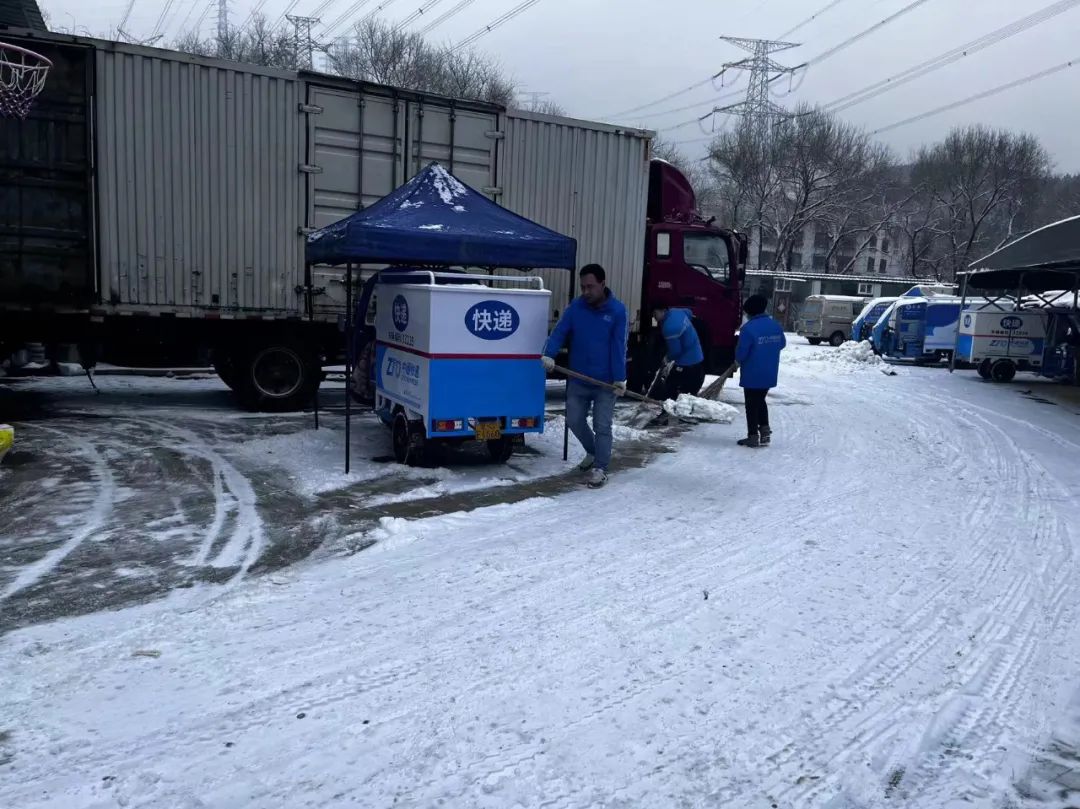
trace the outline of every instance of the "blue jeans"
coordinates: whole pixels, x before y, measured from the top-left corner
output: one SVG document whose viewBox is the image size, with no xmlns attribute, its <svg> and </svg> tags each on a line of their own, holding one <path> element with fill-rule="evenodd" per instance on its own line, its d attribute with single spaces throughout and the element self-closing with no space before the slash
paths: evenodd
<svg viewBox="0 0 1080 809">
<path fill-rule="evenodd" d="M 567 385 L 566 415 L 568 427 L 588 454 L 594 455 L 596 468 L 606 471 L 612 454 L 612 426 L 616 396 L 614 392 L 571 381 Z M 587 419 L 591 406 L 595 433 L 590 429 Z"/>
</svg>

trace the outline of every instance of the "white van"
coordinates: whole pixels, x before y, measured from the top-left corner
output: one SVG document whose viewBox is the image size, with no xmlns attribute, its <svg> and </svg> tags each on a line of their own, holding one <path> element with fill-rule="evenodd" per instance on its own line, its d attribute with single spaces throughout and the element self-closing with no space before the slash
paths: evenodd
<svg viewBox="0 0 1080 809">
<path fill-rule="evenodd" d="M 817 345 L 825 341 L 834 346 L 838 346 L 851 338 L 852 324 L 868 300 L 863 297 L 832 295 L 811 295 L 806 298 L 801 307 L 796 326 L 796 333 L 807 339 L 810 344 Z"/>
</svg>

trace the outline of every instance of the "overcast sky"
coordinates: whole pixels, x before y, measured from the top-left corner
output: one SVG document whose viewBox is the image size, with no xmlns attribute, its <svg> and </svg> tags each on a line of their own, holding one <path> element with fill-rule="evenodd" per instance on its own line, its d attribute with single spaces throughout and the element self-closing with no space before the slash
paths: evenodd
<svg viewBox="0 0 1080 809">
<path fill-rule="evenodd" d="M 826 0 L 543 0 L 477 41 L 476 46 L 498 59 L 526 90 L 543 91 L 577 117 L 601 120 L 701 81 L 746 54 L 719 39 L 723 35 L 753 38 L 776 38 L 830 3 Z M 1055 3 L 1050 0 L 926 0 L 914 10 L 806 71 L 793 93 L 774 100 L 788 107 L 800 101 L 828 103 Z M 872 130 L 1080 57 L 1080 2 L 1054 19 L 842 113 L 845 118 Z M 1041 138 L 1060 171 L 1080 172 L 1080 108 L 1076 103 L 1080 61 L 1076 67 L 934 117 L 878 135 L 903 157 L 920 144 L 939 139 L 954 125 L 976 123 L 1026 130 Z M 809 60 L 910 4 L 913 0 L 844 0 L 788 37 L 801 46 L 776 55 L 777 61 L 793 66 Z M 704 153 L 704 130 L 690 120 L 709 111 L 715 97 L 746 86 L 744 76 L 738 84 L 715 90 L 706 86 L 618 119 L 657 130 L 695 157 Z M 84 28 L 98 35 L 118 23 L 129 0 L 39 0 L 56 28 Z M 519 4 L 520 0 L 476 0 L 428 35 L 446 42 L 460 41 Z M 207 6 L 207 0 L 174 0 L 163 26 L 169 37 L 194 24 Z M 136 0 L 127 28 L 133 35 L 149 36 L 169 0 Z M 255 5 L 275 20 L 292 0 L 230 0 L 231 20 L 242 21 Z M 432 0 L 366 0 L 359 15 L 384 4 L 383 17 L 398 21 Z M 357 0 L 331 0 L 320 16 L 328 24 Z M 461 0 L 438 0 L 425 17 L 431 21 Z M 299 0 L 293 13 L 311 14 L 324 0 Z M 779 97 L 793 89 L 786 78 L 772 85 Z M 210 34 L 216 11 L 204 19 L 203 32 Z M 692 108 L 662 115 L 650 114 L 688 105 Z M 729 86 L 737 77 L 731 72 L 725 80 Z"/>
</svg>

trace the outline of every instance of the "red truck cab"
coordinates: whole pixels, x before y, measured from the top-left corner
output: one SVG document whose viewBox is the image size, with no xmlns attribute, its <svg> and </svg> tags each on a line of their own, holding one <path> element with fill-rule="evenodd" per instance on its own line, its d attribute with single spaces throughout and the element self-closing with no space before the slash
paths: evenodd
<svg viewBox="0 0 1080 809">
<path fill-rule="evenodd" d="M 736 333 L 741 323 L 740 287 L 745 278 L 747 242 L 744 234 L 715 226 L 698 212 L 693 188 L 682 172 L 666 161 L 654 159 L 650 165 L 642 310 L 642 341 L 632 354 L 639 378 L 649 376 L 658 366 L 663 350 L 657 329 L 649 327 L 652 309 L 657 305 L 690 309 L 702 344 L 708 373 L 723 373 L 734 360 Z"/>
</svg>

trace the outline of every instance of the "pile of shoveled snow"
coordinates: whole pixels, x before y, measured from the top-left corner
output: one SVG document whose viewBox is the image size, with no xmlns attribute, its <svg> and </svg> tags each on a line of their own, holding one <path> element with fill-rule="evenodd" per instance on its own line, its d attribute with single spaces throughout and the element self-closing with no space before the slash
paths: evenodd
<svg viewBox="0 0 1080 809">
<path fill-rule="evenodd" d="M 738 414 L 738 410 L 730 405 L 723 403 L 686 394 L 682 394 L 675 400 L 666 400 L 663 405 L 665 412 L 680 417 L 687 417 L 719 423 L 731 423 Z"/>
<path fill-rule="evenodd" d="M 872 368 L 878 369 L 884 364 L 882 358 L 875 354 L 869 341 L 856 342 L 852 341 L 847 341 L 836 349 L 828 348 L 810 353 L 805 353 L 794 356 L 788 362 L 792 363 L 826 365 L 841 370 L 855 371 Z"/>
</svg>

